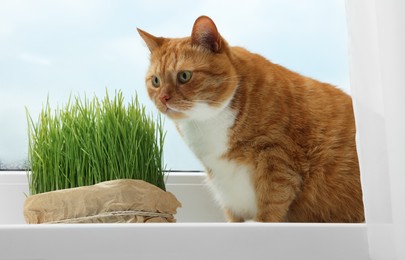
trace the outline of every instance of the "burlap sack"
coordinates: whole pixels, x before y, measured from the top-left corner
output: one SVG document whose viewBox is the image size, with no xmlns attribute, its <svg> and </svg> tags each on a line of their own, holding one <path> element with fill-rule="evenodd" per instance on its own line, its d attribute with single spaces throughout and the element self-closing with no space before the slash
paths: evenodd
<svg viewBox="0 0 405 260">
<path fill-rule="evenodd" d="M 95 185 L 56 191 L 39 194 L 28 197 L 25 202 L 24 209 L 24 215 L 25 219 L 28 224 L 50 223 L 126 223 L 149 222 L 175 222 L 173 215 L 181 205 L 172 193 L 166 192 L 155 186 L 144 181 L 138 180 L 126 179 L 124 180 L 116 180 L 104 182 Z"/>
</svg>

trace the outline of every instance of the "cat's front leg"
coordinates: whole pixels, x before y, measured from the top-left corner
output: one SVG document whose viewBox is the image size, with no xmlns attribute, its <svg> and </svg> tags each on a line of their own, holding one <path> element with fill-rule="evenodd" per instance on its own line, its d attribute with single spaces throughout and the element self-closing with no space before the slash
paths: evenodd
<svg viewBox="0 0 405 260">
<path fill-rule="evenodd" d="M 245 219 L 237 215 L 231 210 L 229 208 L 225 208 L 224 211 L 227 222 L 234 222 L 238 223 L 245 222 Z"/>
<path fill-rule="evenodd" d="M 269 158 L 273 158 L 275 157 L 263 156 L 258 165 L 255 175 L 254 183 L 256 192 L 257 208 L 257 213 L 254 220 L 258 222 L 284 222 L 288 221 L 287 216 L 289 208 L 299 192 L 302 181 L 300 175 L 292 170 L 289 166 L 284 164 L 280 161 L 269 160 Z"/>
</svg>

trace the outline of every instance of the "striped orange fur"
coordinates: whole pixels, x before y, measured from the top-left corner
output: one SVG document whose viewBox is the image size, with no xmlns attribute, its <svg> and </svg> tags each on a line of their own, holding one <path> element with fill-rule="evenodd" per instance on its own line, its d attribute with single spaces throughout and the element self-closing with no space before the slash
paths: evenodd
<svg viewBox="0 0 405 260">
<path fill-rule="evenodd" d="M 190 38 L 167 38 L 157 37 L 138 29 L 151 53 L 149 69 L 146 78 L 147 93 L 161 112 L 173 120 L 185 141 L 205 166 L 213 193 L 230 221 L 240 221 L 251 220 L 263 222 L 364 222 L 362 197 L 355 141 L 355 126 L 351 99 L 347 94 L 332 86 L 298 74 L 239 47 L 231 47 L 220 35 L 214 23 L 209 17 L 201 16 L 196 20 Z"/>
</svg>

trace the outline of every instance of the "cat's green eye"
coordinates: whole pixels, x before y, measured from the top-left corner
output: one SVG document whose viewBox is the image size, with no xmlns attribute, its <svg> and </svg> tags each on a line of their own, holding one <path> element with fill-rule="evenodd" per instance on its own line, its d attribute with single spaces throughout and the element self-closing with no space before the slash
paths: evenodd
<svg viewBox="0 0 405 260">
<path fill-rule="evenodd" d="M 150 81 L 152 81 L 152 85 L 156 88 L 158 88 L 160 85 L 160 81 L 158 77 L 156 76 L 152 76 L 152 80 Z"/>
<path fill-rule="evenodd" d="M 183 84 L 188 82 L 191 78 L 192 76 L 192 72 L 190 71 L 181 71 L 177 74 L 177 78 L 179 82 Z"/>
</svg>

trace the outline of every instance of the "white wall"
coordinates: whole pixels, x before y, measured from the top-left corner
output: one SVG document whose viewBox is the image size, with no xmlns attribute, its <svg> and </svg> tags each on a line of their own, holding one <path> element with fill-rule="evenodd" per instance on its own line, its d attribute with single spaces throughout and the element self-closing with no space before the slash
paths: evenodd
<svg viewBox="0 0 405 260">
<path fill-rule="evenodd" d="M 349 41 L 351 85 L 357 128 L 357 143 L 364 197 L 370 254 L 372 259 L 405 259 L 405 204 L 403 200 L 405 196 L 405 54 L 405 0 L 362 0 L 354 1 L 346 0 L 349 32 Z"/>
</svg>

